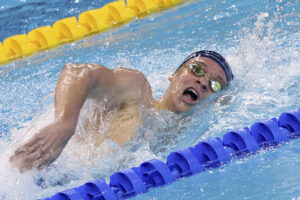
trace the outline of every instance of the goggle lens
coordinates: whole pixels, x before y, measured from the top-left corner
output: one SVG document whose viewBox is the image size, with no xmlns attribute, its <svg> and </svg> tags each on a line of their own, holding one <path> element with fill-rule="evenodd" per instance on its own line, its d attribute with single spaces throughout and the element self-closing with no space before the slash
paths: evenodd
<svg viewBox="0 0 300 200">
<path fill-rule="evenodd" d="M 222 87 L 219 81 L 215 80 L 210 78 L 209 80 L 210 82 L 210 86 L 213 92 L 217 92 L 221 90 Z"/>
<path fill-rule="evenodd" d="M 199 65 L 195 64 L 191 64 L 190 66 L 189 64 L 189 67 L 196 76 L 204 76 L 205 74 L 205 70 Z"/>
</svg>

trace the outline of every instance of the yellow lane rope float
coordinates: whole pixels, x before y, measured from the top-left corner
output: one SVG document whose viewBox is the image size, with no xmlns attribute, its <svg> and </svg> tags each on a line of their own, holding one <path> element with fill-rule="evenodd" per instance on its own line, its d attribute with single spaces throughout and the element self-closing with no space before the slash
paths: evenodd
<svg viewBox="0 0 300 200">
<path fill-rule="evenodd" d="M 101 8 L 86 11 L 80 14 L 78 18 L 74 17 L 65 18 L 55 22 L 52 26 L 48 26 L 40 27 L 30 31 L 28 34 L 15 35 L 7 38 L 1 43 L 0 41 L 0 64 L 6 63 L 15 59 L 27 56 L 39 51 L 52 48 L 56 46 L 77 40 L 89 35 L 102 32 L 121 24 L 127 23 L 137 17 L 145 16 L 180 4 L 185 0 L 126 0 L 126 4 L 124 0 L 120 0 L 109 3 Z"/>
</svg>

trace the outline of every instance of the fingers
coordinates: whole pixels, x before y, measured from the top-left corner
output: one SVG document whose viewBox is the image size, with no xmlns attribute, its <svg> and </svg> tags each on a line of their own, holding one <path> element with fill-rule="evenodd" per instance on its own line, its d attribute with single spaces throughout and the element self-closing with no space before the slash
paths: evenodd
<svg viewBox="0 0 300 200">
<path fill-rule="evenodd" d="M 29 153 L 32 153 L 37 151 L 41 151 L 41 150 L 44 145 L 43 145 L 38 142 L 27 146 L 27 149 Z"/>
<path fill-rule="evenodd" d="M 32 164 L 27 167 L 26 165 L 24 169 L 28 169 L 30 166 L 30 170 L 33 167 L 37 167 L 37 168 L 39 171 L 48 166 L 53 162 L 55 161 L 58 156 L 56 151 L 55 154 L 53 150 L 49 150 L 51 151 L 44 151 L 39 154 L 35 154 L 30 158 L 28 158 L 27 162 Z"/>
<path fill-rule="evenodd" d="M 63 142 L 50 134 L 49 133 L 49 127 L 46 129 L 38 133 L 34 136 L 26 143 L 17 149 L 14 153 L 10 158 L 10 160 L 13 164 L 19 168 L 21 172 L 32 169 L 33 167 L 37 167 L 39 171 L 40 170 L 49 165 L 59 156 L 64 146 Z"/>
<path fill-rule="evenodd" d="M 48 160 L 46 160 L 41 164 L 37 166 L 38 171 L 39 171 L 50 165 L 51 163 L 55 161 L 55 158 Z"/>
<path fill-rule="evenodd" d="M 22 146 L 15 151 L 13 156 L 11 158 L 10 156 L 10 161 L 13 162 L 18 159 L 31 154 L 32 152 L 33 151 L 28 151 L 28 147 L 27 149 L 25 145 L 24 145 Z"/>
<path fill-rule="evenodd" d="M 17 149 L 14 154 L 15 155 L 11 156 L 9 160 L 11 161 L 9 162 L 14 162 L 21 154 L 25 154 L 25 150 L 21 149 L 23 150 L 19 149 Z"/>
<path fill-rule="evenodd" d="M 44 146 L 45 146 L 44 142 L 43 142 L 37 138 L 36 138 L 23 145 L 17 149 L 14 153 L 14 154 L 10 159 L 11 162 L 14 162 L 14 160 L 18 159 L 18 158 L 26 156 L 36 152 L 37 151 L 41 151 L 43 145 Z"/>
<path fill-rule="evenodd" d="M 31 146 L 29 150 L 25 148 L 26 145 L 23 146 L 16 150 L 14 155 L 10 158 L 10 160 L 13 164 L 14 165 L 18 167 L 21 173 L 22 173 L 33 168 L 33 167 L 37 167 L 40 169 L 44 168 L 44 167 L 49 165 L 55 159 L 53 155 L 53 151 L 50 151 L 46 149 L 48 148 L 43 148 L 36 144 Z"/>
<path fill-rule="evenodd" d="M 37 166 L 36 164 L 38 171 L 39 169 L 39 171 L 48 166 L 53 162 L 54 162 L 57 157 L 58 156 L 55 156 L 53 151 L 52 150 L 48 152 L 47 153 L 43 158 L 42 156 L 39 160 L 39 164 Z"/>
<path fill-rule="evenodd" d="M 34 167 L 35 161 L 39 160 L 40 156 L 41 158 L 41 153 L 39 151 L 28 154 L 24 154 L 22 158 L 20 155 L 19 155 L 13 158 L 13 159 L 12 163 L 17 166 L 20 170 L 21 173 L 31 169 Z"/>
<path fill-rule="evenodd" d="M 24 172 L 29 170 L 32 169 L 33 166 L 32 163 L 25 163 L 19 167 L 20 174 L 21 173 L 25 173 Z"/>
</svg>

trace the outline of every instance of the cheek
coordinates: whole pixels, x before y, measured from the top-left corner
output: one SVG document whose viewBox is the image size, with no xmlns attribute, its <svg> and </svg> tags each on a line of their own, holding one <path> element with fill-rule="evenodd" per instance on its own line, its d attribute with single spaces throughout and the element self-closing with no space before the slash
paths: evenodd
<svg viewBox="0 0 300 200">
<path fill-rule="evenodd" d="M 175 82 L 174 83 L 172 86 L 172 91 L 171 89 L 172 93 L 176 94 L 180 92 L 181 88 L 181 84 L 182 85 L 180 80 L 179 80 Z"/>
<path fill-rule="evenodd" d="M 207 98 L 213 94 L 212 92 L 206 92 L 208 93 L 204 93 L 202 97 L 200 102 L 199 103 Z"/>
</svg>

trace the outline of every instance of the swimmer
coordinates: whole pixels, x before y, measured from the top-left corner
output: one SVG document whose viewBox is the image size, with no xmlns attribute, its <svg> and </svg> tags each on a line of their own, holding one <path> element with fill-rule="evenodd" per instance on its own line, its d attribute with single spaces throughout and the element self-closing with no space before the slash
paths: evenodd
<svg viewBox="0 0 300 200">
<path fill-rule="evenodd" d="M 140 72 L 135 70 L 122 68 L 112 69 L 107 68 L 98 64 L 66 64 L 63 68 L 56 86 L 54 102 L 55 106 L 55 117 L 54 121 L 34 134 L 32 138 L 16 150 L 10 160 L 21 172 L 32 169 L 34 167 L 40 170 L 49 165 L 57 159 L 70 139 L 75 133 L 80 111 L 87 98 L 91 98 L 97 101 L 105 103 L 105 109 L 102 114 L 104 117 L 113 110 L 114 115 L 109 117 L 110 125 L 104 137 L 100 137 L 95 140 L 98 145 L 105 139 L 110 139 L 121 146 L 134 137 L 136 131 L 141 122 L 140 108 L 163 110 L 170 111 L 176 113 L 184 113 L 189 111 L 195 106 L 209 96 L 227 87 L 234 77 L 230 67 L 222 56 L 213 51 L 207 51 L 205 50 L 196 52 L 187 57 L 171 77 L 169 77 L 170 84 L 162 97 L 158 99 L 153 99 L 151 86 L 145 76 Z"/>
</svg>

